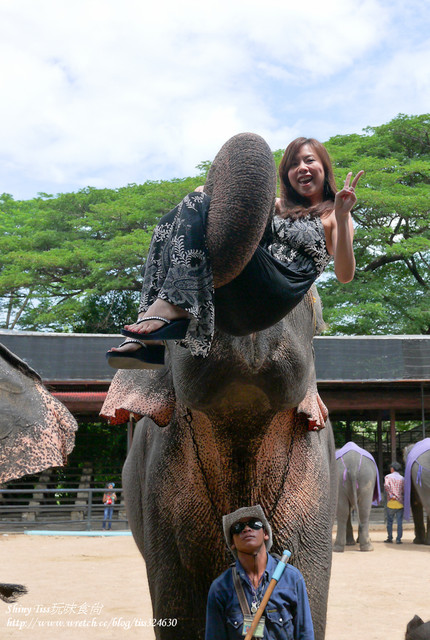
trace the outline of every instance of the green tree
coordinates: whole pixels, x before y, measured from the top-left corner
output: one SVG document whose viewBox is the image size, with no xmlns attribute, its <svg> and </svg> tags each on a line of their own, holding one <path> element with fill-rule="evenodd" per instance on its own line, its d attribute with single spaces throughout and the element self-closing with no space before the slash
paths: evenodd
<svg viewBox="0 0 430 640">
<path fill-rule="evenodd" d="M 135 316 L 140 288 L 140 275 L 149 246 L 153 227 L 161 216 L 172 208 L 202 180 L 197 177 L 132 185 L 116 190 L 87 188 L 76 193 L 62 194 L 55 198 L 44 193 L 31 201 L 15 202 L 11 196 L 4 194 L 0 201 L 0 296 L 2 303 L 2 323 L 5 328 L 44 329 L 83 332 L 117 332 L 120 327 Z"/>
<path fill-rule="evenodd" d="M 356 334 L 430 334 L 430 309 L 429 298 L 430 276 L 430 113 L 419 116 L 399 115 L 386 125 L 366 128 L 364 135 L 333 136 L 326 144 L 333 160 L 338 187 L 342 185 L 348 171 L 356 172 L 362 168 L 366 171 L 357 188 L 358 202 L 352 213 L 356 228 L 354 242 L 357 264 L 356 277 L 347 285 L 342 285 L 334 278 L 332 269 L 327 271 L 327 277 L 319 281 L 318 288 L 323 301 L 325 319 L 329 326 L 329 333 Z"/>
</svg>

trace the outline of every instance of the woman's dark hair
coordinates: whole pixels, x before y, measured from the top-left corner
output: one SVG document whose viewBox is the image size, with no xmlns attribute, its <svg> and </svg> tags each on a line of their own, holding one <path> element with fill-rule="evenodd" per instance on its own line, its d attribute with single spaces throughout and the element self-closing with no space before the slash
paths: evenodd
<svg viewBox="0 0 430 640">
<path fill-rule="evenodd" d="M 285 217 L 297 218 L 309 215 L 312 217 L 320 216 L 329 210 L 333 210 L 334 200 L 337 190 L 330 156 L 325 148 L 318 140 L 311 138 L 299 137 L 292 141 L 287 147 L 285 151 L 279 167 L 281 205 L 282 215 Z M 325 175 L 323 197 L 323 202 L 315 206 L 311 206 L 308 198 L 299 195 L 296 190 L 292 187 L 288 177 L 288 173 L 298 152 L 303 145 L 310 145 L 320 160 L 323 166 Z"/>
</svg>

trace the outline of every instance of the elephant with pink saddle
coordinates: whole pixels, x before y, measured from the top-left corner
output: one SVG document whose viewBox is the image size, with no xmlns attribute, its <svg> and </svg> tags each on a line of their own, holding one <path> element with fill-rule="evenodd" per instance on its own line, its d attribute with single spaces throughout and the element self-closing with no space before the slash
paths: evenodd
<svg viewBox="0 0 430 640">
<path fill-rule="evenodd" d="M 358 519 L 358 541 L 360 545 L 360 551 L 372 551 L 373 547 L 370 540 L 369 531 L 369 521 L 372 504 L 377 505 L 381 500 L 379 473 L 375 460 L 371 454 L 352 442 L 349 442 L 336 452 L 338 479 L 337 524 L 337 532 L 333 550 L 337 552 L 343 552 L 345 545 L 355 545 L 351 519 L 351 512 L 354 508 Z"/>
<path fill-rule="evenodd" d="M 210 583 L 231 563 L 222 532 L 222 516 L 242 506 L 261 504 L 272 526 L 275 552 L 288 548 L 292 553 L 291 562 L 302 572 L 307 586 L 317 640 L 324 639 L 331 560 L 331 535 L 336 503 L 336 474 L 333 437 L 326 410 L 317 393 L 312 338 L 323 325 L 321 306 L 315 286 L 294 309 L 267 328 L 242 337 L 217 328 L 209 355 L 205 358 L 193 357 L 188 350 L 173 342 L 168 342 L 165 369 L 154 371 L 120 371 L 115 375 L 101 413 L 112 421 L 123 421 L 131 414 L 145 417 L 137 423 L 130 452 L 124 465 L 123 478 L 127 512 L 133 536 L 145 560 L 155 619 L 177 619 L 175 627 L 157 626 L 155 632 L 157 639 L 196 640 L 204 639 L 206 602 Z M 257 135 L 240 134 L 225 144 L 213 164 L 204 190 L 211 195 L 207 231 L 215 284 L 228 282 L 244 267 L 259 240 L 274 207 L 276 172 L 270 147 Z"/>
</svg>

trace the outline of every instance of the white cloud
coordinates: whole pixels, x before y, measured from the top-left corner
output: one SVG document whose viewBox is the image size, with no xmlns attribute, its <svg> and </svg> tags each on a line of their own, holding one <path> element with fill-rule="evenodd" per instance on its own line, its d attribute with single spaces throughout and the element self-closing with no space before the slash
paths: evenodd
<svg viewBox="0 0 430 640">
<path fill-rule="evenodd" d="M 429 70 L 426 44 L 413 41 L 403 22 L 410 52 L 398 53 L 390 43 L 402 8 L 395 2 L 365 0 L 358 5 L 352 0 L 308 0 L 306 4 L 282 0 L 219 0 L 212 4 L 188 0 L 143 3 L 139 0 L 13 0 L 0 0 L 0 76 L 5 87 L 0 105 L 1 163 L 2 167 L 0 191 L 7 191 L 19 197 L 33 197 L 38 190 L 56 192 L 92 185 L 116 187 L 131 182 L 193 174 L 196 163 L 213 157 L 223 142 L 238 131 L 251 130 L 262 134 L 273 148 L 283 148 L 293 136 L 306 133 L 325 139 L 346 129 L 359 131 L 363 125 L 380 123 L 367 117 L 374 113 L 383 122 L 389 120 L 396 102 L 412 107 L 394 109 L 418 114 L 413 98 L 420 92 L 427 96 L 429 82 L 416 74 L 412 81 L 410 65 L 422 54 Z M 374 58 L 381 50 L 388 53 L 387 59 Z M 411 100 L 402 100 L 407 86 Z M 402 78 L 396 80 L 395 69 L 401 69 Z M 410 11 L 408 18 L 413 24 L 417 17 Z"/>
</svg>

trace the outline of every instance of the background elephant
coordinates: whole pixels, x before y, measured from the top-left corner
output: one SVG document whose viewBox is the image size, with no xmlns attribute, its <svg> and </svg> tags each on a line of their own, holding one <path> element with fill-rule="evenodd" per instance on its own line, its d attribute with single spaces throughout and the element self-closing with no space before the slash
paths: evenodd
<svg viewBox="0 0 430 640">
<path fill-rule="evenodd" d="M 73 450 L 75 433 L 79 426 L 68 410 L 45 389 L 38 374 L 16 355 L 0 343 L 0 483 L 38 472 L 53 466 L 62 466 L 66 463 L 67 455 Z M 28 591 L 23 585 L 1 583 L 0 588 L 0 599 L 10 603 Z"/>
<path fill-rule="evenodd" d="M 251 335 L 235 337 L 217 329 L 208 358 L 193 358 L 187 350 L 173 343 L 168 343 L 165 369 L 156 371 L 121 371 L 116 374 L 101 413 L 108 418 L 122 420 L 129 413 L 147 416 L 137 424 L 131 449 L 123 469 L 123 482 L 128 517 L 134 538 L 145 560 L 155 619 L 177 619 L 177 627 L 155 627 L 156 638 L 183 640 L 204 638 L 206 600 L 210 584 L 231 562 L 223 541 L 222 515 L 245 505 L 261 504 L 272 525 L 275 552 L 288 547 L 292 553 L 291 562 L 300 569 L 306 581 L 317 639 L 324 639 L 328 589 L 331 566 L 331 535 L 336 503 L 336 475 L 333 438 L 330 425 L 324 423 L 327 413 L 317 394 L 311 337 L 323 322 L 318 294 L 314 288 L 287 316 L 269 328 Z M 243 192 L 252 203 L 254 190 L 265 192 L 255 194 L 265 205 L 252 213 L 260 220 L 258 233 L 263 232 L 274 201 L 275 168 L 269 148 L 257 135 L 250 164 L 247 153 L 251 137 L 247 134 L 243 151 L 236 156 L 241 168 L 239 184 L 232 183 L 231 175 L 222 162 L 223 189 L 210 174 L 207 183 L 219 185 L 211 193 L 228 194 L 227 200 L 209 211 L 208 236 L 219 219 L 227 229 L 230 222 L 236 228 L 238 219 L 249 223 L 249 212 L 240 205 Z M 258 157 L 270 157 L 272 170 L 262 185 Z M 234 249 L 242 246 L 242 239 L 232 227 L 225 235 Z M 226 273 L 220 278 L 213 261 L 215 281 L 225 281 Z M 241 145 L 244 138 L 228 143 Z M 224 270 L 228 261 L 222 260 Z"/>
<path fill-rule="evenodd" d="M 337 533 L 333 551 L 343 552 L 345 544 L 354 545 L 355 543 L 351 521 L 351 510 L 355 509 L 359 522 L 358 537 L 361 551 L 373 551 L 369 535 L 369 520 L 372 503 L 376 504 L 381 501 L 379 475 L 376 463 L 372 455 L 352 442 L 348 442 L 342 449 L 336 451 L 338 483 L 337 518 Z"/>
<path fill-rule="evenodd" d="M 426 438 L 413 445 L 406 447 L 404 451 L 405 467 L 405 478 L 404 491 L 405 495 L 404 512 L 404 519 L 409 520 L 411 507 L 413 516 L 415 532 L 415 537 L 413 542 L 416 544 L 430 544 L 430 438 Z M 427 527 L 425 526 L 423 509 L 427 516 Z"/>
<path fill-rule="evenodd" d="M 53 466 L 63 466 L 74 445 L 75 432 L 79 426 L 66 407 L 47 391 L 43 385 L 40 376 L 22 360 L 0 343 L 0 484 L 25 475 L 36 473 Z"/>
</svg>

